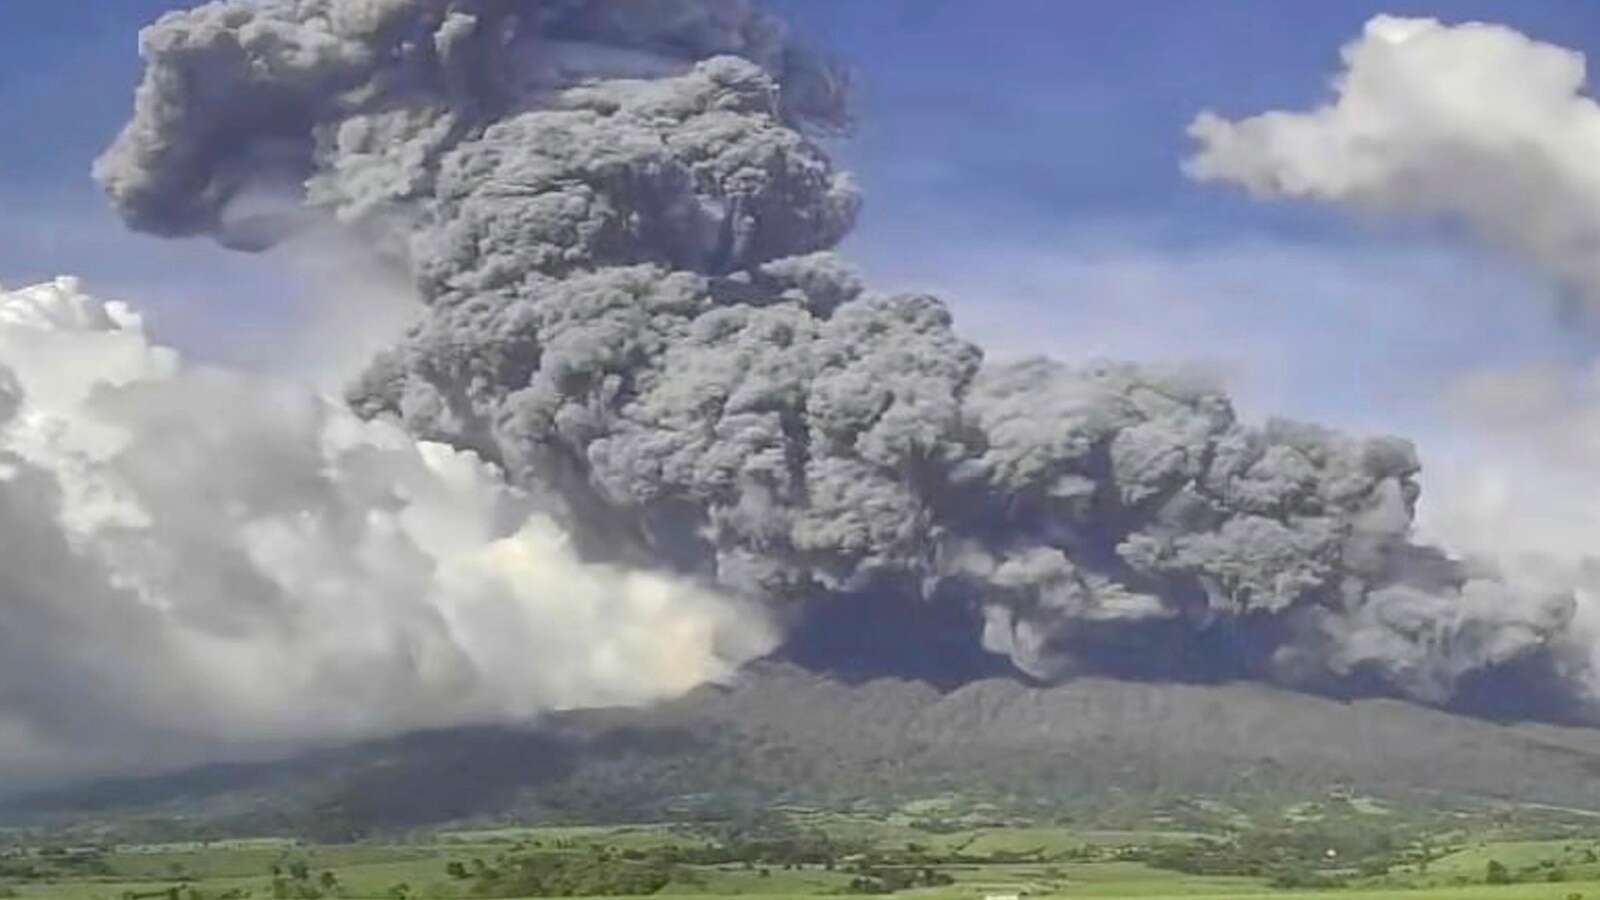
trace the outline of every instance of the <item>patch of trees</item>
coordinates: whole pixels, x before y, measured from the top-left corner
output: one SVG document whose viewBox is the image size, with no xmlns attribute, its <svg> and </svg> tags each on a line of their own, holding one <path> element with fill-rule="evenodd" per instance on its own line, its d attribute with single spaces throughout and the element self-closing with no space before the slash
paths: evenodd
<svg viewBox="0 0 1600 900">
<path fill-rule="evenodd" d="M 1284 862 L 1277 853 L 1269 854 L 1266 858 L 1233 842 L 1201 838 L 1189 844 L 1173 844 L 1147 848 L 1130 855 L 1131 859 L 1144 862 L 1151 867 L 1204 876 L 1237 875 L 1259 877 L 1272 865 Z"/>
<path fill-rule="evenodd" d="M 904 867 L 900 868 L 868 868 L 852 879 L 842 892 L 853 894 L 886 894 L 915 888 L 947 886 L 956 882 L 952 875 L 929 867 Z"/>
<path fill-rule="evenodd" d="M 251 892 L 245 889 L 237 888 L 221 891 L 206 891 L 189 885 L 140 892 L 124 891 L 121 895 L 121 900 L 245 900 L 251 896 Z"/>
<path fill-rule="evenodd" d="M 1368 873 L 1382 872 L 1402 853 L 1395 836 L 1378 828 L 1260 828 L 1225 839 L 1200 838 L 1190 843 L 1163 845 L 1143 849 L 1137 856 L 1149 866 L 1197 875 L 1268 877 L 1286 887 L 1329 886 L 1352 870 Z"/>
<path fill-rule="evenodd" d="M 866 853 L 870 846 L 864 842 L 836 839 L 820 829 L 785 827 L 776 827 L 769 824 L 744 830 L 734 826 L 714 830 L 708 843 L 685 846 L 673 844 L 647 849 L 624 849 L 616 855 L 627 861 L 675 866 L 711 866 L 735 864 L 792 868 L 807 866 L 832 867 L 843 858 Z"/>
<path fill-rule="evenodd" d="M 624 855 L 634 859 L 651 859 L 681 865 L 721 865 L 741 863 L 782 866 L 824 865 L 852 852 L 852 848 L 842 846 L 820 833 L 813 835 L 809 834 L 783 838 L 764 838 L 736 839 L 730 842 L 690 847 L 669 846 L 648 851 L 624 851 Z"/>
<path fill-rule="evenodd" d="M 46 877 L 48 873 L 40 867 L 30 862 L 22 861 L 0 861 L 0 878 L 21 881 L 31 881 Z"/>
<path fill-rule="evenodd" d="M 115 874 L 98 849 L 68 850 L 57 848 L 43 848 L 32 858 L 0 858 L 0 879 L 19 881 L 32 881 L 64 877 L 102 877 Z"/>
<path fill-rule="evenodd" d="M 1512 884 L 1512 877 L 1507 867 L 1498 860 L 1490 859 L 1487 864 L 1485 880 L 1487 884 L 1496 885 Z"/>
<path fill-rule="evenodd" d="M 1348 883 L 1348 877 L 1342 873 L 1319 872 L 1303 865 L 1291 865 L 1278 868 L 1270 873 L 1270 882 L 1274 887 L 1286 889 L 1332 889 L 1345 887 Z"/>
<path fill-rule="evenodd" d="M 314 877 L 307 862 L 301 859 L 294 859 L 272 865 L 272 895 L 275 900 L 322 900 L 327 897 L 336 897 L 342 895 L 341 886 L 337 877 L 332 871 L 324 871 Z"/>
<path fill-rule="evenodd" d="M 484 898 L 544 897 L 634 896 L 655 894 L 674 880 L 675 867 L 659 862 L 638 862 L 622 859 L 608 852 L 589 854 L 552 854 L 540 853 L 505 857 L 490 865 L 476 859 L 471 866 L 456 861 L 448 865 L 446 871 L 453 878 L 470 881 L 470 894 Z"/>
<path fill-rule="evenodd" d="M 1558 860 L 1546 858 L 1534 864 L 1523 866 L 1513 870 L 1501 861 L 1494 859 L 1488 860 L 1485 867 L 1484 883 L 1492 885 L 1501 885 L 1541 881 L 1551 883 L 1559 883 L 1569 880 L 1569 872 Z M 1587 856 L 1592 856 L 1593 852 L 1587 852 Z M 1587 857 L 1578 857 L 1581 861 Z"/>
</svg>

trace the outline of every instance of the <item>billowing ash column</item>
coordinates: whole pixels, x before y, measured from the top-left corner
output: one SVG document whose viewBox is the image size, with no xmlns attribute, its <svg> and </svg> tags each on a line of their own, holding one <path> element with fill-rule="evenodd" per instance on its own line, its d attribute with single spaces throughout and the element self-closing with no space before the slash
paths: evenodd
<svg viewBox="0 0 1600 900">
<path fill-rule="evenodd" d="M 502 463 L 515 481 L 560 499 L 591 554 L 648 555 L 801 615 L 816 600 L 916 596 L 980 609 L 983 645 L 1044 679 L 1092 667 L 1139 673 L 1170 669 L 1166 646 L 1205 645 L 1219 671 L 1318 685 L 1363 678 L 1430 701 L 1446 702 L 1463 676 L 1548 655 L 1572 616 L 1572 598 L 1528 593 L 1410 541 L 1418 462 L 1405 441 L 1353 440 L 1304 424 L 1241 425 L 1218 390 L 1179 376 L 1111 364 L 1077 368 L 1046 361 L 987 367 L 935 298 L 873 294 L 829 251 L 852 227 L 858 194 L 807 133 L 845 124 L 845 77 L 792 42 L 781 24 L 743 0 L 226 0 L 165 17 L 142 36 L 147 68 L 133 120 L 96 169 L 117 209 L 134 227 L 167 235 L 209 233 L 236 247 L 267 246 L 307 217 L 334 216 L 408 269 L 429 308 L 428 318 L 349 390 L 362 415 L 395 417 L 417 435 L 475 449 Z M 294 212 L 247 215 L 248 198 L 288 187 L 299 205 Z"/>
</svg>

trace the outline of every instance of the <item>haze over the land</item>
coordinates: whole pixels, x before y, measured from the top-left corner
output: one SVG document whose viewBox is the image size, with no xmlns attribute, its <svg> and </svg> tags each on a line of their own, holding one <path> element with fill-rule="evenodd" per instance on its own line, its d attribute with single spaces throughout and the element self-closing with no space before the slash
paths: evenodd
<svg viewBox="0 0 1600 900">
<path fill-rule="evenodd" d="M 1437 705 L 1593 719 L 1596 649 L 1592 559 L 1598 422 L 1593 374 L 1563 357 L 1510 369 L 1468 367 L 1450 399 L 1505 435 L 1433 487 L 1426 461 L 1404 437 L 1350 436 L 1311 424 L 1242 420 L 1216 374 L 1176 360 L 1141 365 L 985 355 L 933 295 L 875 290 L 835 249 L 855 225 L 863 190 L 829 152 L 851 123 L 851 76 L 769 13 L 745 1 L 224 0 L 165 17 L 141 35 L 145 70 L 125 128 L 93 168 L 114 210 L 134 230 L 298 261 L 316 271 L 314 302 L 270 373 L 184 359 L 151 337 L 135 312 L 62 281 L 0 295 L 0 427 L 8 621 L 0 646 L 0 776 L 21 779 L 179 765 L 452 725 L 520 722 L 548 710 L 668 699 L 773 651 L 817 667 L 962 678 L 988 660 L 1047 683 L 1089 674 L 1186 680 L 1257 679 L 1316 692 L 1388 694 Z M 1582 54 L 1499 26 L 1379 16 L 1350 41 L 1326 105 L 1233 117 L 1194 109 L 1186 176 L 1229 189 L 1461 226 L 1467 242 L 1561 285 L 1579 322 L 1598 296 L 1595 155 L 1600 109 L 1585 95 Z M 874 630 L 842 659 L 830 633 L 867 620 Z M 1427 533 L 1414 525 L 1419 493 L 1430 503 Z"/>
</svg>

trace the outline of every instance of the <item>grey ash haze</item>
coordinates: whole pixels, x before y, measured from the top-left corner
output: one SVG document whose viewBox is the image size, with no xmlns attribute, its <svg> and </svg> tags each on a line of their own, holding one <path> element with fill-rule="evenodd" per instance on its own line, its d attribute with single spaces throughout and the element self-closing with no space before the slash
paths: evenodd
<svg viewBox="0 0 1600 900">
<path fill-rule="evenodd" d="M 147 68 L 132 121 L 95 170 L 117 210 L 133 228 L 173 236 L 206 234 L 241 250 L 268 246 L 310 221 L 336 219 L 413 278 L 427 317 L 348 389 L 349 404 L 365 417 L 394 417 L 416 436 L 475 450 L 502 465 L 513 481 L 553 500 L 590 557 L 666 564 L 767 604 L 798 633 L 817 634 L 840 609 L 875 604 L 893 612 L 871 652 L 899 661 L 935 651 L 919 621 L 966 623 L 972 642 L 1042 681 L 1090 671 L 1182 678 L 1257 677 L 1316 690 L 1380 690 L 1447 705 L 1464 689 L 1581 699 L 1581 658 L 1564 654 L 1574 598 L 1525 587 L 1412 540 L 1419 464 L 1411 444 L 1396 438 L 1355 439 L 1300 423 L 1241 424 L 1220 389 L 1193 375 L 1115 364 L 987 363 L 933 296 L 885 296 L 864 287 L 832 250 L 851 228 L 860 195 L 814 138 L 848 125 L 845 75 L 787 38 L 783 24 L 743 0 L 224 0 L 165 17 L 141 36 Z M 295 211 L 251 211 L 288 189 L 298 200 Z"/>
</svg>

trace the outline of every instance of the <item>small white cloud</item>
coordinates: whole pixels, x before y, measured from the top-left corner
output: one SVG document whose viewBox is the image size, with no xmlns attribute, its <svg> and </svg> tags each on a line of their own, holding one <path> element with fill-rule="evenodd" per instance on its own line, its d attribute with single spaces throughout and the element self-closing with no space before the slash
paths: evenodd
<svg viewBox="0 0 1600 900">
<path fill-rule="evenodd" d="M 1342 49 L 1344 68 L 1334 81 L 1335 97 L 1311 111 L 1272 111 L 1235 121 L 1204 111 L 1189 127 L 1200 148 L 1184 167 L 1195 180 L 1233 182 L 1259 196 L 1313 199 L 1376 212 L 1445 217 L 1468 224 L 1482 238 L 1536 266 L 1600 303 L 1600 144 L 1600 106 L 1582 93 L 1586 65 L 1582 53 L 1532 39 L 1507 27 L 1478 23 L 1449 26 L 1434 20 L 1378 16 L 1369 22 L 1362 37 Z"/>
</svg>

